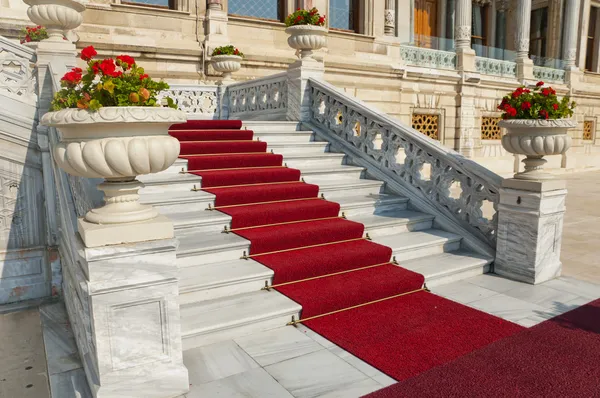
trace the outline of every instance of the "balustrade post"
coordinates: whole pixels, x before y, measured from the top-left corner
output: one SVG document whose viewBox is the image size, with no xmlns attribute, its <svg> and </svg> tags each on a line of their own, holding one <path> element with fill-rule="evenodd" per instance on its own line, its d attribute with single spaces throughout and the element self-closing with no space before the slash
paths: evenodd
<svg viewBox="0 0 600 398">
<path fill-rule="evenodd" d="M 308 79 L 313 78 L 322 79 L 324 75 L 324 67 L 323 62 L 308 57 L 300 59 L 290 65 L 287 72 L 287 97 L 288 101 L 286 119 L 293 121 L 310 121 L 311 117 L 311 101 L 310 88 L 308 84 Z"/>
<path fill-rule="evenodd" d="M 500 192 L 500 201 L 498 209 L 498 222 L 496 256 L 494 272 L 508 278 L 532 284 L 538 284 L 560 276 L 562 267 L 560 259 L 565 203 L 567 191 L 565 182 L 556 180 L 544 181 L 531 181 L 512 179 L 505 179 Z"/>
<path fill-rule="evenodd" d="M 527 80 L 533 80 L 533 62 L 529 57 L 530 35 L 530 25 L 532 4 L 532 0 L 517 0 L 517 10 L 515 11 L 517 20 L 517 31 L 515 37 L 515 42 L 517 70 L 517 78 L 522 81 Z"/>
</svg>

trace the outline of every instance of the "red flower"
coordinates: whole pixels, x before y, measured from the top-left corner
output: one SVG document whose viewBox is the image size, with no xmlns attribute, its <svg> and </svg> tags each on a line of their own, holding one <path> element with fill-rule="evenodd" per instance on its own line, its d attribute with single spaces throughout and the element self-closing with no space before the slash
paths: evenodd
<svg viewBox="0 0 600 398">
<path fill-rule="evenodd" d="M 100 70 L 98 64 L 99 66 L 99 62 L 97 60 L 91 67 L 94 74 L 98 74 Z"/>
<path fill-rule="evenodd" d="M 117 60 L 120 61 L 122 66 L 125 66 L 125 69 L 130 69 L 131 67 L 135 62 L 134 58 L 130 56 L 126 55 L 121 55 L 116 57 Z"/>
<path fill-rule="evenodd" d="M 323 18 L 325 17 L 320 17 L 318 21 L 319 26 L 320 25 L 324 24 L 325 19 Z"/>
<path fill-rule="evenodd" d="M 543 81 L 539 81 L 536 85 L 538 87 L 540 87 L 544 85 L 544 82 Z"/>
<path fill-rule="evenodd" d="M 559 105 L 555 103 L 555 104 L 552 105 L 554 110 L 558 110 L 559 109 Z"/>
<path fill-rule="evenodd" d="M 117 72 L 113 72 L 112 77 L 117 78 L 121 77 L 123 74 L 123 72 L 119 71 L 115 71 Z"/>
<path fill-rule="evenodd" d="M 81 59 L 85 61 L 90 61 L 96 54 L 97 56 L 97 51 L 95 50 L 93 46 L 88 46 L 81 51 Z"/>
<path fill-rule="evenodd" d="M 508 107 L 510 108 L 506 109 L 507 114 L 512 117 L 515 117 L 517 113 L 517 110 L 513 107 Z"/>
<path fill-rule="evenodd" d="M 521 104 L 521 107 L 523 110 L 527 110 L 531 108 L 531 103 L 527 101 Z"/>
<path fill-rule="evenodd" d="M 27 42 L 31 42 L 31 40 L 30 36 L 26 36 L 25 41 Z"/>
<path fill-rule="evenodd" d="M 239 50 L 237 49 L 235 49 L 234 54 L 234 55 L 238 55 L 239 54 Z"/>
<path fill-rule="evenodd" d="M 529 93 L 532 92 L 528 89 L 525 89 L 524 88 L 523 93 Z"/>
<path fill-rule="evenodd" d="M 300 21 L 302 18 L 301 14 L 300 16 L 299 14 L 296 18 L 296 21 Z"/>
<path fill-rule="evenodd" d="M 549 116 L 547 111 L 543 109 L 539 111 L 539 114 L 542 118 L 547 119 L 548 119 Z"/>
<path fill-rule="evenodd" d="M 61 79 L 61 81 L 64 81 L 70 84 L 76 85 L 80 82 L 82 77 L 81 73 L 78 73 L 74 71 L 70 71 L 65 74 Z"/>
<path fill-rule="evenodd" d="M 144 74 L 140 75 L 140 81 L 145 80 L 143 79 L 149 78 L 149 75 L 147 74 Z"/>
<path fill-rule="evenodd" d="M 82 73 L 82 69 L 78 67 L 76 67 L 72 68 L 72 70 L 73 72 L 81 74 Z"/>
<path fill-rule="evenodd" d="M 513 99 L 514 98 L 518 98 L 519 96 L 523 94 L 523 89 L 522 87 L 518 87 L 512 94 Z"/>
<path fill-rule="evenodd" d="M 99 67 L 102 71 L 103 74 L 106 75 L 112 76 L 114 74 L 116 67 L 114 60 L 109 58 L 104 60 L 100 63 Z"/>
<path fill-rule="evenodd" d="M 556 93 L 556 91 L 552 88 L 550 86 L 549 90 L 550 89 L 551 94 L 555 95 Z"/>
<path fill-rule="evenodd" d="M 551 92 L 552 91 L 548 88 L 544 88 L 543 90 L 542 88 L 541 94 L 544 96 L 549 96 Z"/>
</svg>

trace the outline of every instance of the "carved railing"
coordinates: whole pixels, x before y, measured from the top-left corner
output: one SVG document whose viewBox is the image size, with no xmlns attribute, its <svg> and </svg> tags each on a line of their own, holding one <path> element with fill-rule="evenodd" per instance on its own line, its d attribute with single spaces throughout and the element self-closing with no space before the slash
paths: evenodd
<svg viewBox="0 0 600 398">
<path fill-rule="evenodd" d="M 31 104 L 35 104 L 37 97 L 35 91 L 36 80 L 34 74 L 35 52 L 31 49 L 22 45 L 13 42 L 1 36 L 0 37 L 0 91 L 6 95 L 17 100 Z"/>
<path fill-rule="evenodd" d="M 199 119 L 212 119 L 219 118 L 220 102 L 219 87 L 215 86 L 196 86 L 171 84 L 169 89 L 158 94 L 157 98 L 160 102 L 164 97 L 168 96 L 172 98 L 180 110 L 186 112 L 190 118 Z"/>
<path fill-rule="evenodd" d="M 284 119 L 287 112 L 288 92 L 287 74 L 286 72 L 246 82 L 233 84 L 227 87 L 226 92 L 226 96 L 227 100 L 224 104 L 225 108 L 222 118 L 252 120 L 252 119 L 271 120 L 280 120 Z"/>
<path fill-rule="evenodd" d="M 564 83 L 565 81 L 565 70 L 538 66 L 533 66 L 533 74 L 536 79 L 549 82 Z"/>
<path fill-rule="evenodd" d="M 405 45 L 400 46 L 401 56 L 406 65 L 418 66 L 423 67 L 439 69 L 447 69 L 452 70 L 456 69 L 457 59 L 456 52 L 451 52 L 431 49 Z"/>
<path fill-rule="evenodd" d="M 476 57 L 475 62 L 476 70 L 482 74 L 489 75 L 499 76 L 504 77 L 516 77 L 516 63 L 514 62 L 482 57 Z"/>
<path fill-rule="evenodd" d="M 497 224 L 497 209 L 502 178 L 489 170 L 451 150 L 444 147 L 440 143 L 425 136 L 392 118 L 341 92 L 331 85 L 321 80 L 310 79 L 311 111 L 311 118 L 309 123 L 329 136 L 335 137 L 337 142 L 354 154 L 356 158 L 367 159 L 369 164 L 393 179 L 451 219 L 456 224 L 468 231 L 490 247 L 495 247 Z M 494 209 L 484 218 L 483 207 Z"/>
</svg>

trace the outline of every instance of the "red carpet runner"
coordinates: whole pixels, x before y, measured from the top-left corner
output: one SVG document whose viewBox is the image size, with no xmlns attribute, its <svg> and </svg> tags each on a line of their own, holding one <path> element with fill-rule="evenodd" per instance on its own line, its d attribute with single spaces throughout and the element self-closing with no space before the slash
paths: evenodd
<svg viewBox="0 0 600 398">
<path fill-rule="evenodd" d="M 371 394 L 368 398 L 434 397 L 600 397 L 600 299 L 589 304 L 547 321 L 474 352 L 443 366 L 438 367 L 411 379 Z"/>
<path fill-rule="evenodd" d="M 242 123 L 238 121 L 192 121 L 172 127 L 171 134 L 181 141 L 181 157 L 188 160 L 188 172 L 202 176 L 202 189 L 215 195 L 216 210 L 232 215 L 231 231 L 251 241 L 250 257 L 275 271 L 274 288 L 301 305 L 303 319 L 394 296 L 398 297 L 304 322 L 306 326 L 397 380 L 404 380 L 522 330 L 519 326 L 420 290 L 423 286 L 424 277 L 390 262 L 392 253 L 390 248 L 365 240 L 364 225 L 340 217 L 340 205 L 318 197 L 319 187 L 300 181 L 300 171 L 283 166 L 282 156 L 268 153 L 265 143 L 253 139 L 253 131 L 241 130 Z"/>
</svg>

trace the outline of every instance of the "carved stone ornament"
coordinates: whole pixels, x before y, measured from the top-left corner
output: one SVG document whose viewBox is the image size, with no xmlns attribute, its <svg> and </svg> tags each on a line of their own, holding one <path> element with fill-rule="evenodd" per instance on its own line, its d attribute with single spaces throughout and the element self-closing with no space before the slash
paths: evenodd
<svg viewBox="0 0 600 398">
<path fill-rule="evenodd" d="M 218 72 L 223 73 L 223 80 L 231 80 L 232 73 L 239 71 L 241 68 L 242 57 L 234 55 L 217 55 L 212 57 L 211 61 L 214 69 Z"/>
<path fill-rule="evenodd" d="M 456 26 L 455 31 L 455 40 L 470 40 L 471 38 L 471 26 Z"/>
<path fill-rule="evenodd" d="M 325 27 L 310 25 L 297 25 L 286 28 L 285 32 L 291 36 L 288 39 L 288 43 L 291 48 L 298 50 L 300 50 L 300 59 L 308 58 L 312 58 L 313 52 L 322 48 L 327 44 L 327 35 L 328 31 Z"/>
<path fill-rule="evenodd" d="M 39 25 L 46 27 L 49 37 L 47 40 L 63 42 L 63 37 L 67 31 L 74 29 L 81 25 L 83 18 L 81 14 L 86 8 L 86 2 L 74 0 L 24 0 L 25 3 L 30 6 L 26 12 L 31 21 Z"/>
<path fill-rule="evenodd" d="M 149 107 L 104 107 L 95 112 L 81 109 L 66 109 L 55 112 L 48 112 L 42 118 L 42 125 L 59 128 L 62 138 L 54 150 L 54 158 L 60 168 L 71 175 L 90 178 L 104 178 L 105 182 L 99 185 L 99 189 L 105 192 L 105 206 L 89 211 L 85 216 L 86 221 L 97 224 L 115 224 L 144 221 L 154 218 L 159 214 L 152 206 L 140 205 L 138 191 L 144 185 L 135 178 L 139 175 L 161 172 L 171 166 L 178 157 L 180 148 L 178 140 L 168 135 L 168 128 L 173 124 L 186 122 L 186 116 L 183 112 L 169 108 Z"/>
<path fill-rule="evenodd" d="M 539 119 L 530 120 L 514 119 L 516 120 L 504 120 L 499 122 L 499 126 L 507 129 L 507 134 L 503 136 L 502 141 L 503 148 L 510 153 L 527 156 L 523 161 L 525 165 L 525 172 L 515 174 L 515 178 L 529 180 L 544 180 L 553 179 L 552 175 L 544 172 L 543 167 L 547 161 L 542 157 L 550 155 L 560 155 L 565 154 L 570 147 L 572 142 L 571 138 L 567 133 L 568 129 L 576 127 L 576 123 L 569 119 L 565 119 L 543 120 Z"/>
</svg>

